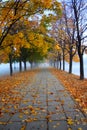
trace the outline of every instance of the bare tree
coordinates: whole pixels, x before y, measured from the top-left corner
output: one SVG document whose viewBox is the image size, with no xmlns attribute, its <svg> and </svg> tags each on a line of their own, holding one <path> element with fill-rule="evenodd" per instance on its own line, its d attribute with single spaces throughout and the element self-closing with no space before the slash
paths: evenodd
<svg viewBox="0 0 87 130">
<path fill-rule="evenodd" d="M 76 53 L 75 42 L 76 44 L 75 39 L 75 19 L 73 17 L 72 9 L 69 5 L 68 7 L 67 1 L 65 4 L 64 0 L 62 3 L 63 7 L 63 19 L 65 23 L 65 31 L 67 36 L 68 42 L 67 40 L 68 50 L 67 50 L 69 54 L 69 73 L 72 73 L 72 64 L 73 58 Z"/>
<path fill-rule="evenodd" d="M 79 58 L 80 62 L 80 79 L 84 79 L 84 67 L 83 56 L 85 48 L 87 47 L 84 42 L 86 40 L 87 36 L 87 34 L 84 33 L 87 31 L 87 13 L 86 15 L 87 11 L 87 7 L 86 0 L 71 0 L 71 4 L 73 11 L 75 22 L 76 30 L 76 34 L 75 32 L 77 40 L 77 45 L 76 43 Z"/>
</svg>

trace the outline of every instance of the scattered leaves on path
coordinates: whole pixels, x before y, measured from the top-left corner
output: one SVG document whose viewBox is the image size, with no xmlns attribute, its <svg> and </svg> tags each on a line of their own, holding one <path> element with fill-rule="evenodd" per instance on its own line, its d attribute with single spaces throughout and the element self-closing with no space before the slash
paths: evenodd
<svg viewBox="0 0 87 130">
<path fill-rule="evenodd" d="M 27 85 L 29 85 L 33 80 L 34 75 L 39 71 L 37 70 L 31 70 L 29 71 L 23 72 L 14 74 L 11 78 L 11 76 L 5 76 L 0 77 L 0 117 L 3 117 L 4 115 L 4 113 L 9 113 L 10 115 L 14 115 L 16 111 L 17 111 L 21 110 L 19 109 L 19 105 L 21 102 L 23 97 L 26 95 L 27 91 L 24 90 L 27 90 Z M 21 113 L 21 111 L 19 116 L 21 119 L 23 115 Z M 26 112 L 25 110 L 25 114 L 28 114 L 27 110 Z"/>
<path fill-rule="evenodd" d="M 85 113 L 87 113 L 87 79 L 81 80 L 78 78 L 80 77 L 72 74 L 67 73 L 67 72 L 56 69 L 50 69 L 51 72 L 55 75 L 56 75 L 56 76 L 61 82 L 65 87 L 71 94 L 74 98 L 79 104 Z"/>
<path fill-rule="evenodd" d="M 72 119 L 73 118 L 68 118 L 67 121 L 68 126 L 69 125 L 73 125 L 74 123 Z"/>
</svg>

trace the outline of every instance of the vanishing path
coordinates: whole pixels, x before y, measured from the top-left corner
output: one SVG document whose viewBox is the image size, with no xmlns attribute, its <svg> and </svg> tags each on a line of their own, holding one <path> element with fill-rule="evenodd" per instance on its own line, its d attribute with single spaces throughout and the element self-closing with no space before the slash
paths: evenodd
<svg viewBox="0 0 87 130">
<path fill-rule="evenodd" d="M 70 95 L 56 78 L 55 76 L 50 73 L 47 69 L 42 69 L 35 77 L 31 84 L 26 87 L 22 87 L 21 89 L 16 89 L 16 91 L 20 91 L 22 98 L 20 104 L 13 107 L 8 107 L 9 112 L 7 114 L 5 110 L 4 117 L 2 118 L 0 118 L 0 130 L 87 130 L 87 116 L 82 113 L 79 107 L 74 101 Z M 19 95 L 18 95 L 19 97 L 21 96 Z M 11 106 L 11 104 L 8 105 Z"/>
</svg>

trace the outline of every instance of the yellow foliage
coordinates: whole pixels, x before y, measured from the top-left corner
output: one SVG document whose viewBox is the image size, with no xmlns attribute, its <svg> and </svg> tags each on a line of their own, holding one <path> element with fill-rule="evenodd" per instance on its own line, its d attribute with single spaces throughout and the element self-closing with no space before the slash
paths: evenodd
<svg viewBox="0 0 87 130">
<path fill-rule="evenodd" d="M 23 38 L 24 36 L 22 32 L 19 32 L 17 35 L 20 37 L 18 38 Z"/>
<path fill-rule="evenodd" d="M 11 45 L 13 42 L 14 36 L 9 34 L 8 34 L 3 43 L 3 47 L 5 45 Z"/>
<path fill-rule="evenodd" d="M 20 49 L 21 47 L 30 48 L 30 47 L 32 48 L 36 47 L 35 49 L 43 55 L 44 55 L 48 52 L 49 46 L 49 39 L 46 39 L 46 41 L 44 41 L 45 39 L 43 35 L 35 32 L 31 31 L 32 29 L 38 22 L 36 24 L 35 21 L 30 21 L 29 23 L 29 17 L 33 16 L 31 15 L 34 14 L 35 14 L 39 11 L 37 11 L 39 8 L 40 6 L 40 13 L 44 12 L 44 9 L 49 8 L 47 9 L 52 9 L 52 5 L 53 6 L 55 2 L 56 6 L 57 7 L 59 7 L 59 3 L 57 2 L 56 4 L 55 1 L 56 0 L 35 0 L 25 1 L 27 2 L 22 1 L 17 3 L 12 0 L 5 3 L 4 7 L 5 8 L 0 8 L 0 27 L 1 25 L 0 33 L 0 37 L 2 37 L 2 31 L 5 27 L 9 28 L 13 23 L 13 25 L 15 29 L 14 23 L 18 23 L 18 24 L 16 27 L 18 31 L 19 31 L 20 27 L 18 25 L 20 25 L 20 21 L 24 21 L 23 27 L 27 26 L 28 27 L 28 31 L 24 33 L 25 30 L 21 31 L 23 32 L 18 32 L 17 34 L 12 35 L 8 34 L 3 42 L 2 46 L 6 48 L 2 51 L 4 52 L 4 51 L 6 52 L 4 58 L 4 59 L 7 58 L 8 60 L 8 55 L 14 51 L 16 56 L 20 55 Z M 44 34 L 46 33 L 46 29 L 42 24 L 39 28 L 40 32 L 44 33 Z M 50 38 L 50 42 L 52 43 L 52 41 Z M 27 35 L 29 37 L 26 37 L 26 33 Z M 18 4 L 17 6 L 14 4 Z M 17 8 L 15 11 L 15 7 Z M 52 18 L 51 16 L 49 19 Z M 58 46 L 57 49 L 59 50 Z M 27 15 L 26 17 L 24 16 Z M 2 53 L 1 56 L 3 55 Z M 0 6 L 1 7 L 1 4 Z M 34 22 L 34 25 L 33 24 Z M 32 24 L 32 27 L 31 26 Z"/>
<path fill-rule="evenodd" d="M 43 34 L 46 33 L 46 29 L 42 26 L 40 26 L 40 30 Z"/>
<path fill-rule="evenodd" d="M 23 125 L 20 130 L 26 130 L 26 126 L 24 125 Z"/>
<path fill-rule="evenodd" d="M 74 123 L 72 119 L 73 118 L 68 118 L 67 121 L 68 125 L 73 125 Z"/>
<path fill-rule="evenodd" d="M 16 49 L 20 50 L 21 47 L 30 48 L 30 45 L 25 38 L 23 33 L 22 32 L 18 32 L 20 33 L 14 35 L 15 39 L 14 37 L 13 43 Z"/>
<path fill-rule="evenodd" d="M 5 63 L 6 61 L 8 61 L 8 56 L 7 53 L 4 53 L 5 52 L 0 50 L 0 62 L 4 62 Z M 6 51 L 5 51 L 6 52 Z"/>
<path fill-rule="evenodd" d="M 46 55 L 48 51 L 48 47 L 47 43 L 44 42 L 43 46 L 40 48 L 40 51 L 42 56 Z"/>
<path fill-rule="evenodd" d="M 74 54 L 73 61 L 75 62 L 79 62 L 79 58 L 77 54 L 75 56 Z M 67 54 L 65 58 L 68 63 L 69 61 L 69 54 Z"/>
<path fill-rule="evenodd" d="M 54 45 L 54 51 L 58 51 L 57 52 L 61 51 L 61 49 L 58 43 Z"/>
<path fill-rule="evenodd" d="M 49 8 L 50 8 L 52 4 L 52 0 L 41 0 L 44 6 L 44 7 Z"/>
<path fill-rule="evenodd" d="M 29 35 L 29 40 L 32 41 L 35 39 L 35 36 L 33 32 L 32 31 Z"/>
<path fill-rule="evenodd" d="M 75 62 L 79 62 L 79 58 L 77 54 L 75 56 L 74 54 L 73 61 Z"/>
</svg>

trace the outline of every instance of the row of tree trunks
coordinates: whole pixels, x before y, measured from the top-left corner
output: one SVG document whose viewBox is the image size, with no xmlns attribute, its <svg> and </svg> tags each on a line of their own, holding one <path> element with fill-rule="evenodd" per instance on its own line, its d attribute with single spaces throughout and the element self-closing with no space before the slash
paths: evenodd
<svg viewBox="0 0 87 130">
<path fill-rule="evenodd" d="M 13 74 L 13 65 L 12 58 L 12 54 L 9 54 L 9 58 L 10 70 L 10 76 L 14 75 Z M 22 72 L 22 63 L 21 56 L 19 59 L 19 72 Z M 24 71 L 28 70 L 27 69 L 26 62 L 26 59 L 23 63 L 24 63 Z M 32 70 L 33 66 L 32 61 L 30 64 Z"/>
</svg>

